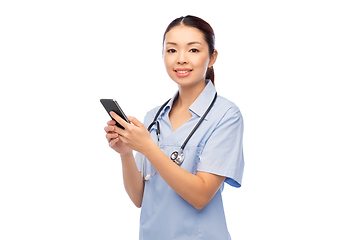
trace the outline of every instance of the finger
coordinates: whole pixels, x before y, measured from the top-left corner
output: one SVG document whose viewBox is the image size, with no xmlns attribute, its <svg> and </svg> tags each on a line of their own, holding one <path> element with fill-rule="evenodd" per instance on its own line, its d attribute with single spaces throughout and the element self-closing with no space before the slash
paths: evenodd
<svg viewBox="0 0 360 240">
<path fill-rule="evenodd" d="M 112 147 L 121 139 L 117 138 L 114 138 L 116 139 L 113 139 L 109 142 L 109 146 Z"/>
<path fill-rule="evenodd" d="M 108 141 L 109 142 L 114 139 L 119 137 L 120 136 L 116 133 L 109 133 L 105 135 L 107 136 L 106 137 Z"/>
<path fill-rule="evenodd" d="M 126 137 L 119 134 L 118 140 L 119 138 L 120 142 L 121 140 L 123 144 L 126 145 L 127 142 L 128 144 L 128 139 Z"/>
<path fill-rule="evenodd" d="M 113 126 L 114 130 L 108 133 L 116 133 L 121 136 L 122 134 L 123 136 L 126 132 L 126 130 L 116 126 Z"/>
<path fill-rule="evenodd" d="M 111 120 L 106 123 L 110 126 L 112 126 L 116 125 L 116 121 L 112 120 Z"/>
<path fill-rule="evenodd" d="M 113 126 L 107 126 L 103 129 L 108 133 L 113 132 L 115 131 L 115 127 Z"/>
<path fill-rule="evenodd" d="M 134 125 L 138 127 L 142 127 L 143 125 L 143 123 L 134 117 L 132 116 L 128 116 L 129 121 L 134 124 Z"/>
<path fill-rule="evenodd" d="M 122 126 L 125 128 L 130 124 L 128 123 L 114 112 L 112 111 L 111 110 L 110 114 L 116 121 L 117 122 Z"/>
</svg>

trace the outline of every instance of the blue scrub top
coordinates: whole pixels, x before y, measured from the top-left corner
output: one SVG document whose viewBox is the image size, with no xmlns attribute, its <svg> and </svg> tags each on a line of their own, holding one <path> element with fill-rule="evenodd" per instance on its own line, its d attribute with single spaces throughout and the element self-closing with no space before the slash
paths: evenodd
<svg viewBox="0 0 360 240">
<path fill-rule="evenodd" d="M 221 194 L 224 184 L 220 188 L 210 202 L 202 210 L 197 210 L 174 191 L 162 178 L 158 173 L 145 182 L 140 221 L 140 240 L 178 240 L 219 239 L 224 240 L 231 239 L 227 228 Z M 199 171 L 206 172 L 226 177 L 225 182 L 234 187 L 241 187 L 244 166 L 243 151 L 243 119 L 239 108 L 233 103 L 219 95 L 214 105 L 202 123 L 188 142 L 183 152 L 185 159 L 181 167 L 194 175 Z M 177 92 L 161 112 L 158 118 L 160 126 L 160 148 L 168 157 L 174 151 L 179 149 L 187 137 L 211 103 L 216 92 L 215 88 L 211 81 L 206 80 L 207 85 L 189 109 L 192 115 L 191 119 L 174 131 L 169 120 L 169 115 L 173 102 L 179 94 Z M 144 169 L 143 176 L 155 173 L 155 170 L 147 159 L 140 153 L 136 153 L 135 160 L 140 172 Z M 145 117 L 144 123 L 147 127 L 152 121 L 160 107 L 149 111 Z M 150 131 L 152 139 L 157 143 L 156 124 Z"/>
</svg>

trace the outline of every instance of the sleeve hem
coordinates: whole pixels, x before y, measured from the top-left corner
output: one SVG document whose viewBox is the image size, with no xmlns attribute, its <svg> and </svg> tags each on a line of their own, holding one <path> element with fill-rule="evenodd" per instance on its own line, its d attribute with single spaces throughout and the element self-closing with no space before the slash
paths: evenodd
<svg viewBox="0 0 360 240">
<path fill-rule="evenodd" d="M 207 170 L 199 168 L 198 167 L 197 171 L 202 172 L 210 173 L 216 175 L 226 177 L 225 181 L 223 181 L 233 187 L 238 188 L 242 187 L 241 186 L 241 182 L 237 181 L 234 176 L 233 178 L 231 175 L 232 174 L 227 174 L 216 172 L 218 171 Z"/>
</svg>

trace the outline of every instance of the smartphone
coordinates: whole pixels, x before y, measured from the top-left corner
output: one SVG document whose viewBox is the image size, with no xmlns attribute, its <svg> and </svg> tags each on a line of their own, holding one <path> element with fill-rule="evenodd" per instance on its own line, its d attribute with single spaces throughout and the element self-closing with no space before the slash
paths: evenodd
<svg viewBox="0 0 360 240">
<path fill-rule="evenodd" d="M 130 122 L 123 111 L 122 110 L 119 105 L 116 101 L 117 100 L 111 99 L 100 99 L 100 101 L 111 118 L 115 121 L 116 121 L 115 119 L 111 117 L 110 112 L 112 111 L 114 112 L 122 118 L 127 122 L 130 123 Z M 124 129 L 123 125 L 122 127 L 118 122 L 116 122 L 116 126 L 120 127 L 120 128 Z"/>
</svg>

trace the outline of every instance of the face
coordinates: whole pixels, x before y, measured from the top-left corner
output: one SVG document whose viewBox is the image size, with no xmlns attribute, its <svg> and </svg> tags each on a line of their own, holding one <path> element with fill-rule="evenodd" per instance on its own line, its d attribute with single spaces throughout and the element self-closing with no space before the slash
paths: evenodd
<svg viewBox="0 0 360 240">
<path fill-rule="evenodd" d="M 164 46 L 164 51 L 163 53 L 165 66 L 168 74 L 179 86 L 190 86 L 205 80 L 207 68 L 212 66 L 215 62 L 217 53 L 215 49 L 212 57 L 209 56 L 209 48 L 201 31 L 195 28 L 180 25 L 173 28 L 165 35 Z"/>
</svg>

